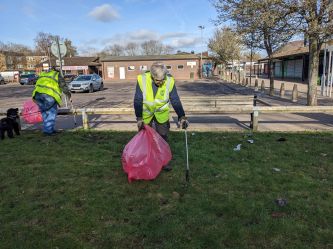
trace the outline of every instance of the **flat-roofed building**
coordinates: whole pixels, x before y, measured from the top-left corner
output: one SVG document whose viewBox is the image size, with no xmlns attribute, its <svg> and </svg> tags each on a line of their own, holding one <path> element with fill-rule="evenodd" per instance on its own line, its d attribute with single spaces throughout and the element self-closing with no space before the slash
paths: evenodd
<svg viewBox="0 0 333 249">
<path fill-rule="evenodd" d="M 100 59 L 102 66 L 102 73 L 104 82 L 136 81 L 138 75 L 150 69 L 151 65 L 156 61 L 159 61 L 165 64 L 167 69 L 172 76 L 177 80 L 195 80 L 200 77 L 199 73 L 200 63 L 200 55 L 192 54 L 177 54 L 173 55 L 161 55 L 139 56 L 111 56 Z M 209 61 L 209 59 L 206 55 L 203 59 L 203 65 Z"/>
</svg>

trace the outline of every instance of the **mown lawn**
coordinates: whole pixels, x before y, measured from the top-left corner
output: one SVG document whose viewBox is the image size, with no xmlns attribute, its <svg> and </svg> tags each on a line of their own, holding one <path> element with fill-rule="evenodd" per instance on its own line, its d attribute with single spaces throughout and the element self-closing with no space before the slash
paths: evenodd
<svg viewBox="0 0 333 249">
<path fill-rule="evenodd" d="M 173 154 L 174 171 L 164 172 L 154 181 L 140 181 L 129 184 L 122 168 L 120 159 L 123 148 L 135 133 L 115 132 L 78 132 L 63 132 L 54 137 L 44 137 L 38 132 L 25 132 L 22 136 L 0 142 L 0 248 L 44 248 L 143 248 L 147 249 L 166 248 L 176 249 L 181 248 L 281 248 L 286 249 L 333 248 L 333 133 L 288 134 L 284 133 L 261 133 L 250 136 L 245 133 L 189 133 L 190 184 L 185 184 L 184 176 L 185 156 L 183 133 L 170 133 L 170 144 Z M 279 198 L 286 199 L 288 205 L 280 206 L 274 201 Z M 238 144 L 242 144 L 240 152 L 232 149 Z M 247 139 L 254 139 L 254 144 L 247 143 Z M 276 141 L 282 137 L 287 141 Z"/>
</svg>

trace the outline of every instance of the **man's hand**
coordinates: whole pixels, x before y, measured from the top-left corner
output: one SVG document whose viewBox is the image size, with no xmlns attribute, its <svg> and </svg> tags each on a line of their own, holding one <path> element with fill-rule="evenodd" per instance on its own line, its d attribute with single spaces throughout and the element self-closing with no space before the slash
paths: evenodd
<svg viewBox="0 0 333 249">
<path fill-rule="evenodd" d="M 187 128 L 189 125 L 189 123 L 186 117 L 185 116 L 181 116 L 183 117 L 180 117 L 179 122 L 181 128 L 183 129 L 187 129 Z"/>
<path fill-rule="evenodd" d="M 142 118 L 140 117 L 137 118 L 137 123 L 138 131 L 142 130 L 143 128 L 144 130 L 144 123 Z"/>
</svg>

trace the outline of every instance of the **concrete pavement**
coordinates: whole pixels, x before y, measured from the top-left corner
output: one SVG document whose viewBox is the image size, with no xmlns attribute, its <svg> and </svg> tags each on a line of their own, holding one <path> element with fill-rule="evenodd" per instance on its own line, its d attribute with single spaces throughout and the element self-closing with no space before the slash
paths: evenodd
<svg viewBox="0 0 333 249">
<path fill-rule="evenodd" d="M 259 131 L 333 131 L 333 113 L 329 114 L 322 113 L 318 114 L 279 114 L 261 114 L 259 121 Z M 84 107 L 132 107 L 135 83 L 107 83 L 104 91 L 89 94 L 85 93 L 81 94 L 73 94 L 73 100 L 75 107 L 81 108 Z M 250 115 L 244 114 L 228 114 L 224 115 L 203 115 L 189 116 L 190 126 L 189 131 L 242 131 L 247 130 L 250 120 Z M 177 82 L 177 89 L 180 96 L 202 96 L 217 95 L 240 94 L 254 94 L 254 87 L 243 87 L 239 85 L 218 80 L 203 80 L 194 82 Z M 136 124 L 134 114 L 132 115 L 99 115 L 89 116 L 90 125 L 93 129 L 102 130 L 109 130 L 136 131 Z M 9 84 L 5 86 L 1 85 L 0 98 L 0 108 L 21 107 L 24 101 L 30 98 L 32 87 L 18 86 Z M 260 99 L 270 105 L 304 105 L 306 102 L 306 85 L 299 83 L 300 97 L 298 103 L 291 103 L 291 92 L 294 82 L 285 82 L 286 94 L 284 98 L 280 98 L 277 96 L 272 97 L 264 93 L 257 92 Z M 76 116 L 77 124 L 75 127 L 73 116 L 58 116 L 57 123 L 57 129 L 71 129 L 82 128 L 82 123 L 81 116 Z M 333 98 L 319 97 L 319 104 L 333 105 Z M 177 117 L 172 115 L 171 120 L 171 130 L 179 130 L 176 123 Z M 23 123 L 22 129 L 41 129 L 41 125 L 29 125 Z M 275 86 L 278 94 L 281 81 L 276 81 Z M 268 88 L 268 80 L 265 87 Z"/>
</svg>

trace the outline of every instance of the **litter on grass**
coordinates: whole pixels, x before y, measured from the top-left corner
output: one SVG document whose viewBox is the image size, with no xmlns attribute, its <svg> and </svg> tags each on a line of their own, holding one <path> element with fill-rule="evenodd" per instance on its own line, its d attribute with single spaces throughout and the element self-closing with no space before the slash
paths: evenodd
<svg viewBox="0 0 333 249">
<path fill-rule="evenodd" d="M 278 206 L 283 207 L 287 205 L 288 203 L 288 201 L 287 200 L 282 198 L 279 198 L 275 200 L 275 202 Z"/>
<path fill-rule="evenodd" d="M 236 151 L 240 151 L 241 149 L 241 144 L 239 144 L 232 150 Z"/>
<path fill-rule="evenodd" d="M 254 142 L 254 140 L 250 139 L 248 140 L 247 141 L 251 144 L 255 143 Z"/>
<path fill-rule="evenodd" d="M 282 171 L 278 168 L 273 168 L 274 171 L 278 172 Z"/>
</svg>

